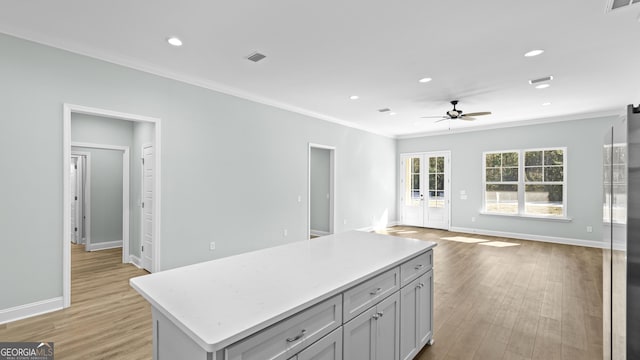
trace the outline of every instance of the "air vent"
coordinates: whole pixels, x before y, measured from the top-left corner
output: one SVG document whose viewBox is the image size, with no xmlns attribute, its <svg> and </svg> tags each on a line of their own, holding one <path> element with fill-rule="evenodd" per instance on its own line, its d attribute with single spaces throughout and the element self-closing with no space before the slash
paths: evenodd
<svg viewBox="0 0 640 360">
<path fill-rule="evenodd" d="M 377 110 L 381 113 L 383 113 L 391 111 L 391 109 L 387 108 L 384 108 Z"/>
<path fill-rule="evenodd" d="M 548 76 L 546 77 L 541 78 L 530 80 L 529 79 L 529 83 L 533 85 L 534 84 L 536 84 L 544 82 L 553 80 L 553 76 Z"/>
<path fill-rule="evenodd" d="M 265 57 L 266 59 L 266 55 L 256 52 L 253 53 L 246 58 L 251 61 L 256 62 L 263 60 Z"/>
<path fill-rule="evenodd" d="M 615 10 L 626 7 L 631 5 L 640 3 L 640 0 L 607 0 L 607 4 L 606 11 L 607 12 L 614 10 Z"/>
</svg>

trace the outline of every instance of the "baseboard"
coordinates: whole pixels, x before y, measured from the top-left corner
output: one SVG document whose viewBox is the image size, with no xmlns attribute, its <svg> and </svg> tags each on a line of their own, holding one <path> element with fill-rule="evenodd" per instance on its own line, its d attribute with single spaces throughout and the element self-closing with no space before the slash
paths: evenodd
<svg viewBox="0 0 640 360">
<path fill-rule="evenodd" d="M 3 324 L 27 318 L 63 309 L 63 297 L 57 297 L 55 298 L 49 299 L 27 304 L 22 305 L 6 309 L 0 310 L 0 324 Z"/>
<path fill-rule="evenodd" d="M 493 236 L 511 238 L 523 240 L 530 240 L 553 243 L 588 247 L 599 248 L 605 248 L 608 244 L 598 241 L 577 239 L 528 234 L 507 232 L 470 228 L 456 227 L 452 227 L 448 230 L 455 232 Z"/>
<path fill-rule="evenodd" d="M 86 246 L 86 250 L 89 251 L 96 251 L 115 248 L 122 247 L 123 245 L 123 241 L 121 240 L 117 240 L 119 241 L 115 241 L 103 242 L 87 244 Z"/>
<path fill-rule="evenodd" d="M 130 263 L 137 267 L 137 268 L 142 269 L 142 260 L 138 257 L 134 255 L 130 255 Z"/>
<path fill-rule="evenodd" d="M 311 229 L 310 232 L 311 235 L 318 236 L 323 236 L 330 235 L 330 233 L 325 231 Z"/>
</svg>

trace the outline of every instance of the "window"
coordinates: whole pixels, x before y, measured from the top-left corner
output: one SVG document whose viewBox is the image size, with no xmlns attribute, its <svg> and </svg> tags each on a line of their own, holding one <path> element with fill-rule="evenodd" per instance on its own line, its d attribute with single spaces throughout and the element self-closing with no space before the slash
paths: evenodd
<svg viewBox="0 0 640 360">
<path fill-rule="evenodd" d="M 485 211 L 489 213 L 518 214 L 518 166 L 519 152 L 502 152 L 500 153 L 485 153 Z"/>
<path fill-rule="evenodd" d="M 442 208 L 445 204 L 444 185 L 445 171 L 444 166 L 445 160 L 444 156 L 439 156 L 435 157 L 429 157 L 429 198 L 428 207 Z"/>
<path fill-rule="evenodd" d="M 484 184 L 485 188 L 484 209 L 486 213 L 518 215 L 550 217 L 566 217 L 566 177 L 565 173 L 566 163 L 566 148 L 552 148 L 550 149 L 529 149 L 525 150 L 484 153 Z"/>
</svg>

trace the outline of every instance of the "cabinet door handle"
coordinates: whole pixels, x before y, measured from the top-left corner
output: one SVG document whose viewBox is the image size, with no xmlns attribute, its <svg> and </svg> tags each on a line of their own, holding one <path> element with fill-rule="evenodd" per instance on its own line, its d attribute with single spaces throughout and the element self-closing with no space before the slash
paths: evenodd
<svg viewBox="0 0 640 360">
<path fill-rule="evenodd" d="M 419 288 L 423 288 L 425 284 L 423 283 L 419 283 L 418 286 Z"/>
<path fill-rule="evenodd" d="M 414 268 L 415 270 L 419 270 L 424 266 L 423 264 L 419 264 L 418 266 L 417 264 Z"/>
<path fill-rule="evenodd" d="M 379 288 L 376 289 L 370 292 L 370 295 L 375 295 L 379 293 L 379 292 L 383 289 L 379 287 Z"/>
<path fill-rule="evenodd" d="M 379 313 L 375 313 L 372 317 L 377 320 L 380 316 Z"/>
<path fill-rule="evenodd" d="M 379 316 L 379 317 L 383 317 L 384 313 L 381 311 L 377 313 Z"/>
<path fill-rule="evenodd" d="M 285 339 L 288 342 L 294 342 L 298 340 L 303 337 L 306 332 L 305 328 L 304 330 L 303 328 L 300 333 L 294 337 Z"/>
</svg>

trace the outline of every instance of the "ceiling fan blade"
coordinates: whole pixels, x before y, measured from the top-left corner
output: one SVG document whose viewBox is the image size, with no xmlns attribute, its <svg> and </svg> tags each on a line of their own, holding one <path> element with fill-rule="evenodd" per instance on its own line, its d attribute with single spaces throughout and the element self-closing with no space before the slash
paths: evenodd
<svg viewBox="0 0 640 360">
<path fill-rule="evenodd" d="M 424 116 L 420 118 L 441 118 L 445 119 L 446 118 L 441 115 L 437 116 Z"/>
<path fill-rule="evenodd" d="M 489 112 L 475 112 L 473 113 L 468 113 L 461 115 L 464 117 L 475 116 L 479 116 L 490 115 L 493 113 Z"/>
<path fill-rule="evenodd" d="M 467 116 L 464 116 L 459 118 L 460 120 L 471 121 L 476 120 L 476 118 Z"/>
<path fill-rule="evenodd" d="M 441 118 L 440 120 L 435 121 L 435 123 L 436 123 L 446 120 L 452 120 L 449 118 L 443 118 L 445 117 Z"/>
</svg>

